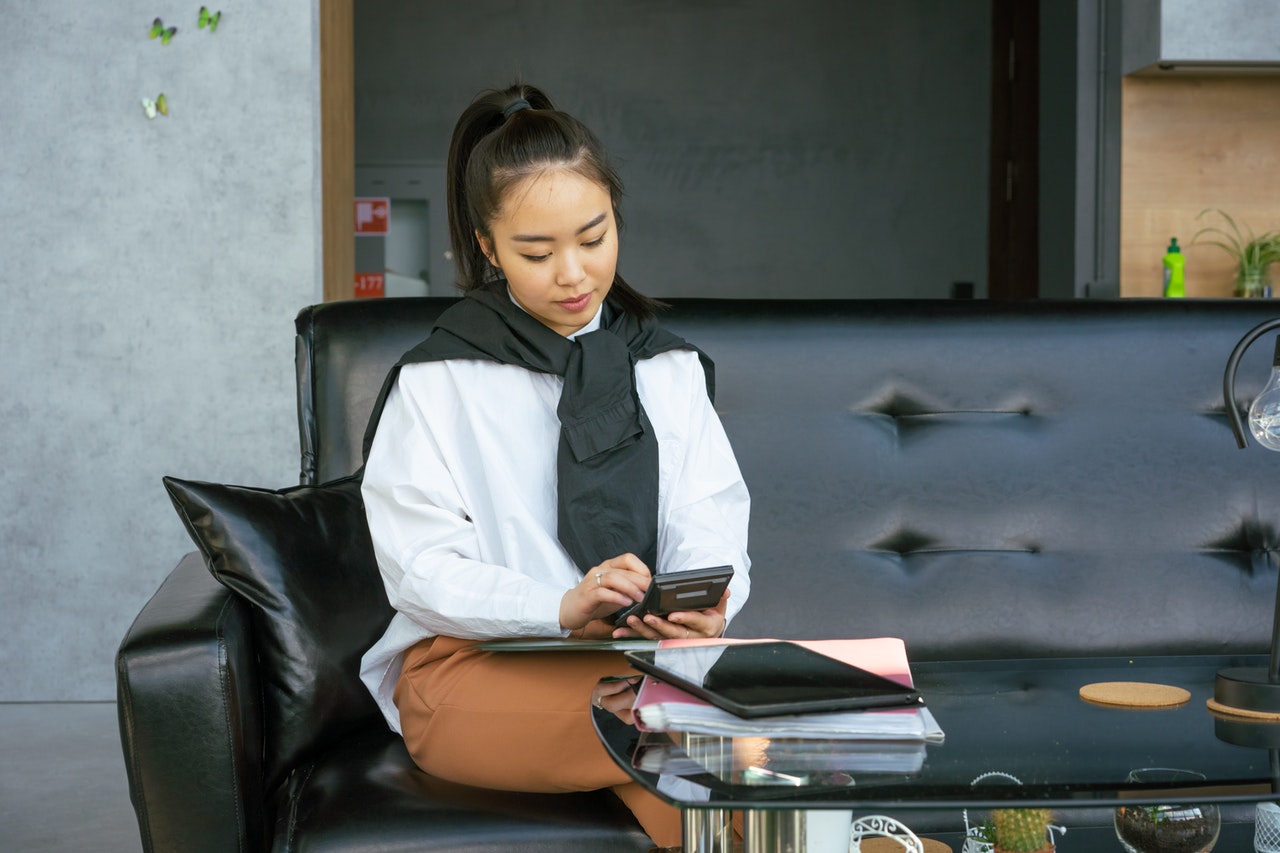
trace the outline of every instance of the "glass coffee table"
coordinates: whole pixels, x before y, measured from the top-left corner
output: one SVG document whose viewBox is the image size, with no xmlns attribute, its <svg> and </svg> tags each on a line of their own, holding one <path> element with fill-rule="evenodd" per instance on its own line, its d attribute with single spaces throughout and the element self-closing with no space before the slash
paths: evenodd
<svg viewBox="0 0 1280 853">
<path fill-rule="evenodd" d="M 1280 798 L 1280 723 L 1252 722 L 1218 715 L 1206 707 L 1218 668 L 1267 664 L 1264 656 L 1184 656 L 912 663 L 913 678 L 945 734 L 943 743 L 875 743 L 832 740 L 772 741 L 763 737 L 717 737 L 675 732 L 642 732 L 608 711 L 592 709 L 597 731 L 614 760 L 647 789 L 684 811 L 686 849 L 730 850 L 725 818 L 730 811 L 744 811 L 743 848 L 748 852 L 803 850 L 805 815 L 826 810 L 852 810 L 854 814 L 948 812 L 959 822 L 967 810 L 1048 805 L 1060 814 L 1068 810 L 1177 803 L 1253 803 Z M 1186 688 L 1191 699 L 1175 707 L 1139 708 L 1097 704 L 1080 698 L 1079 688 L 1090 683 L 1118 681 L 1155 683 Z M 1195 781 L 1144 781 L 1130 772 L 1141 768 L 1170 768 L 1193 771 Z"/>
</svg>

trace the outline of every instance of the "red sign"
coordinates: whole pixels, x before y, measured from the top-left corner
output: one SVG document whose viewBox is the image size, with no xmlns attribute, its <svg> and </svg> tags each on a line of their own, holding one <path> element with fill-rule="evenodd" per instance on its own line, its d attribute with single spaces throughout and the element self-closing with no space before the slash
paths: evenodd
<svg viewBox="0 0 1280 853">
<path fill-rule="evenodd" d="M 384 235 L 388 234 L 390 198 L 366 197 L 368 198 L 356 198 L 354 210 L 355 218 L 355 235 Z"/>
<path fill-rule="evenodd" d="M 385 296 L 385 281 L 383 273 L 356 273 L 354 283 L 354 294 L 356 298 L 380 298 Z"/>
</svg>

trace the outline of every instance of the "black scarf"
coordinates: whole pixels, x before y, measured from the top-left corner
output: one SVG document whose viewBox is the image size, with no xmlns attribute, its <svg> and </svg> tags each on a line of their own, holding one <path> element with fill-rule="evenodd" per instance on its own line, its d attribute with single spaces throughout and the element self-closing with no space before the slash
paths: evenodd
<svg viewBox="0 0 1280 853">
<path fill-rule="evenodd" d="M 366 459 L 385 403 L 402 365 L 454 359 L 481 359 L 560 376 L 565 379 L 557 411 L 562 426 L 557 457 L 558 539 L 583 573 L 609 558 L 628 552 L 636 553 L 652 570 L 657 571 L 658 445 L 636 389 L 634 362 L 674 349 L 688 349 L 697 353 L 704 369 L 708 395 L 714 397 L 714 366 L 706 354 L 651 321 L 640 321 L 606 301 L 599 329 L 570 340 L 551 330 L 512 302 L 502 281 L 495 287 L 474 291 L 441 314 L 428 338 L 407 352 L 391 370 L 376 401 L 363 442 Z"/>
</svg>

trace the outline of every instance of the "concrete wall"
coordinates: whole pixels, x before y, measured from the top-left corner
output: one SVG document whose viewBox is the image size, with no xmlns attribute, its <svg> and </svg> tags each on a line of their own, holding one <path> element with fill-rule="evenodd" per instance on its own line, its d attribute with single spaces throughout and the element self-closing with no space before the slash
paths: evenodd
<svg viewBox="0 0 1280 853">
<path fill-rule="evenodd" d="M 0 314 L 0 563 L 0 701 L 113 699 L 113 654 L 130 621 L 179 557 L 192 548 L 160 485 L 163 474 L 273 486 L 297 482 L 297 443 L 292 386 L 292 320 L 299 308 L 320 298 L 317 42 L 315 0 L 209 4 L 225 12 L 217 34 L 196 29 L 198 2 L 44 0 L 6 5 L 0 39 L 0 290 L 6 302 Z M 156 14 L 180 30 L 167 47 L 146 37 Z M 171 115 L 148 121 L 139 100 L 165 92 Z"/>
<path fill-rule="evenodd" d="M 842 0 L 648 0 L 642 3 L 605 0 L 473 0 L 464 4 L 366 0 L 355 5 L 357 166 L 444 161 L 453 122 L 476 91 L 524 77 L 592 126 L 617 158 L 628 192 L 621 268 L 633 285 L 658 296 L 798 297 L 946 297 L 953 281 L 971 281 L 985 294 L 991 9 L 988 0 L 899 0 L 873 3 Z"/>
</svg>

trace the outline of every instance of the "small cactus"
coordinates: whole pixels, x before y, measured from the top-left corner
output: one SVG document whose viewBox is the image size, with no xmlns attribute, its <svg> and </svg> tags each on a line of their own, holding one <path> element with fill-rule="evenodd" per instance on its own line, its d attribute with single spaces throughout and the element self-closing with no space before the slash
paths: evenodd
<svg viewBox="0 0 1280 853">
<path fill-rule="evenodd" d="M 1053 817 L 1052 810 L 1045 808 L 1027 808 L 1023 809 L 998 809 L 993 811 L 991 816 L 994 827 L 994 841 L 996 849 L 1012 853 L 1033 853 L 1049 846 L 1048 827 Z"/>
</svg>

